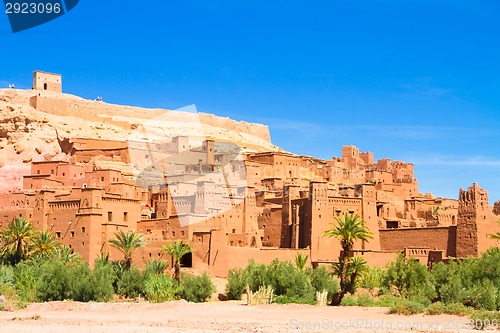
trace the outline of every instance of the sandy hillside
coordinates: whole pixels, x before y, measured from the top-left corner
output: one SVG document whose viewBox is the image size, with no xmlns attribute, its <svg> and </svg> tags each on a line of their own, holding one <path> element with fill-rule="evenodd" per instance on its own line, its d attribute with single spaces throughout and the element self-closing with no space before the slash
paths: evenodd
<svg viewBox="0 0 500 333">
<path fill-rule="evenodd" d="M 202 113 L 140 108 L 136 107 L 116 105 L 93 101 L 67 94 L 43 91 L 4 89 L 0 89 L 0 193 L 21 186 L 22 175 L 28 174 L 31 161 L 56 160 L 64 160 L 68 158 L 61 152 L 57 141 L 56 130 L 61 138 L 90 138 L 121 141 L 141 139 L 154 140 L 167 140 L 174 136 L 181 135 L 234 143 L 247 151 L 275 151 L 281 149 L 271 144 L 268 126 L 235 121 L 230 119 Z"/>
</svg>

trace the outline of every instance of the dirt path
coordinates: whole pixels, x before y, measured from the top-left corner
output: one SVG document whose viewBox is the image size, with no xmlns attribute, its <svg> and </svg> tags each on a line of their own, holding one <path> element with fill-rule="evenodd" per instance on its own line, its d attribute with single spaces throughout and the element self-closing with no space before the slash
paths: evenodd
<svg viewBox="0 0 500 333">
<path fill-rule="evenodd" d="M 0 332 L 27 332 L 34 333 L 43 332 L 66 333 L 80 332 L 105 333 L 123 332 L 125 333 L 140 332 L 263 332 L 397 332 L 479 332 L 471 329 L 466 318 L 445 315 L 437 316 L 416 315 L 412 316 L 389 315 L 386 308 L 338 307 L 321 307 L 305 305 L 277 305 L 247 306 L 242 302 L 212 302 L 200 304 L 189 303 L 184 301 L 176 301 L 162 304 L 136 303 L 89 303 L 67 302 L 37 303 L 29 305 L 26 309 L 9 312 L 0 312 Z"/>
</svg>

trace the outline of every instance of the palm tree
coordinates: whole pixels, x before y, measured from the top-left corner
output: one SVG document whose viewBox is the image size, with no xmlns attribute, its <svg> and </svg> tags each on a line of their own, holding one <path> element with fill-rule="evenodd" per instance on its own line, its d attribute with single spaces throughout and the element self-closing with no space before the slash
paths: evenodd
<svg viewBox="0 0 500 333">
<path fill-rule="evenodd" d="M 160 259 L 153 259 L 146 262 L 146 266 L 144 271 L 146 271 L 159 276 L 163 275 L 164 271 L 168 268 L 168 262 L 164 261 Z"/>
<path fill-rule="evenodd" d="M 35 235 L 35 230 L 32 224 L 28 222 L 26 218 L 20 217 L 16 217 L 8 224 L 7 228 L 2 231 L 0 238 L 2 242 L 2 247 L 3 247 L 13 254 L 13 264 L 16 265 L 25 258 L 28 251 L 28 247 L 30 243 L 33 239 Z"/>
<path fill-rule="evenodd" d="M 295 264 L 298 269 L 302 270 L 304 269 L 306 264 L 309 257 L 308 255 L 305 255 L 299 252 L 294 258 Z"/>
<path fill-rule="evenodd" d="M 193 253 L 193 250 L 189 244 L 185 244 L 182 240 L 179 240 L 175 242 L 169 242 L 161 249 L 168 254 L 173 258 L 174 264 L 174 278 L 179 284 L 180 280 L 180 262 L 183 256 L 189 253 Z"/>
<path fill-rule="evenodd" d="M 144 235 L 140 233 L 134 231 L 130 231 L 125 232 L 120 230 L 120 231 L 115 233 L 115 238 L 109 240 L 110 244 L 124 254 L 124 261 L 126 270 L 130 269 L 132 261 L 132 254 L 136 249 L 142 247 L 148 243 L 143 239 Z"/>
<path fill-rule="evenodd" d="M 38 255 L 44 257 L 49 256 L 57 252 L 60 246 L 60 244 L 50 232 L 42 230 L 35 236 L 32 243 L 33 247 L 31 253 L 34 255 Z"/>
<path fill-rule="evenodd" d="M 72 249 L 65 245 L 61 245 L 55 252 L 56 256 L 58 256 L 62 261 L 66 263 L 75 262 L 79 262 L 82 260 L 80 256 L 78 254 L 74 253 L 73 249 Z"/>
<path fill-rule="evenodd" d="M 366 260 L 361 256 L 358 256 L 350 258 L 348 266 L 348 275 L 350 276 L 349 287 L 349 292 L 350 294 L 354 294 L 356 290 L 356 288 L 357 278 L 361 276 L 366 272 L 368 271 L 368 268 Z"/>
<path fill-rule="evenodd" d="M 342 217 L 336 217 L 334 223 L 332 223 L 333 228 L 324 232 L 323 231 L 323 236 L 339 239 L 342 249 L 342 250 L 339 256 L 339 262 L 337 270 L 340 278 L 340 288 L 341 288 L 338 299 L 334 299 L 332 302 L 333 305 L 338 305 L 347 292 L 349 292 L 350 282 L 349 275 L 348 277 L 349 261 L 350 255 L 356 240 L 360 240 L 368 242 L 369 239 L 373 238 L 373 235 L 366 226 L 364 221 L 360 217 L 359 215 L 349 214 L 345 213 Z"/>
</svg>

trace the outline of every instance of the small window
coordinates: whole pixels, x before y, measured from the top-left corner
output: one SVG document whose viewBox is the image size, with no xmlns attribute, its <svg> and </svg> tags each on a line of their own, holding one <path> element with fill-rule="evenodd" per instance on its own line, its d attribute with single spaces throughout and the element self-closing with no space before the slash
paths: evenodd
<svg viewBox="0 0 500 333">
<path fill-rule="evenodd" d="M 54 174 L 54 170 L 52 168 L 51 172 L 52 176 Z"/>
<path fill-rule="evenodd" d="M 56 232 L 56 238 L 61 238 L 61 232 L 57 231 L 59 232 Z"/>
<path fill-rule="evenodd" d="M 184 231 L 181 231 L 181 237 L 185 236 L 184 235 Z"/>
<path fill-rule="evenodd" d="M 37 170 L 36 174 L 37 172 L 38 176 L 40 174 L 40 170 Z"/>
<path fill-rule="evenodd" d="M 63 178 L 65 176 L 65 172 L 63 172 L 62 174 Z"/>
<path fill-rule="evenodd" d="M 101 182 L 104 182 L 104 177 L 101 177 L 100 181 L 101 179 Z"/>
<path fill-rule="evenodd" d="M 75 231 L 73 230 L 69 232 L 71 233 L 70 234 L 71 238 L 74 238 L 75 236 Z"/>
<path fill-rule="evenodd" d="M 172 231 L 172 237 L 175 237 L 175 231 Z"/>
<path fill-rule="evenodd" d="M 81 227 L 82 234 L 83 233 L 87 232 L 86 231 L 86 228 L 85 227 Z"/>
<path fill-rule="evenodd" d="M 110 211 L 108 211 L 108 222 L 111 222 L 112 220 L 112 212 Z"/>
<path fill-rule="evenodd" d="M 123 219 L 126 223 L 128 220 L 128 212 L 124 212 L 123 215 Z"/>
<path fill-rule="evenodd" d="M 387 221 L 386 224 L 386 228 L 389 229 L 395 229 L 399 227 L 399 223 L 396 221 Z"/>
<path fill-rule="evenodd" d="M 48 88 L 48 84 L 46 83 L 44 83 L 44 90 L 47 90 Z"/>
<path fill-rule="evenodd" d="M 232 229 L 232 232 L 233 234 L 236 233 L 236 229 Z"/>
<path fill-rule="evenodd" d="M 82 247 L 86 246 L 85 245 L 85 242 L 82 242 Z"/>
</svg>

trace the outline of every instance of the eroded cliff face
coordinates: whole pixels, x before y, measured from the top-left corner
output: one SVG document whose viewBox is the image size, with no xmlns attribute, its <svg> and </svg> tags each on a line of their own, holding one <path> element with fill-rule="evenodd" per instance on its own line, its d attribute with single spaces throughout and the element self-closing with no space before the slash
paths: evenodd
<svg viewBox="0 0 500 333">
<path fill-rule="evenodd" d="M 242 122 L 209 114 L 122 106 L 88 100 L 72 95 L 45 91 L 0 89 L 0 192 L 11 191 L 22 187 L 22 176 L 29 174 L 31 161 L 55 160 L 68 160 L 69 156 L 61 152 L 57 139 L 56 130 L 61 138 L 88 138 L 124 141 L 138 138 L 137 133 L 150 140 L 162 140 L 181 135 L 203 139 L 235 143 L 245 151 L 251 152 L 272 151 L 282 151 L 279 147 L 274 146 L 270 141 L 269 129 L 266 125 Z"/>
</svg>

